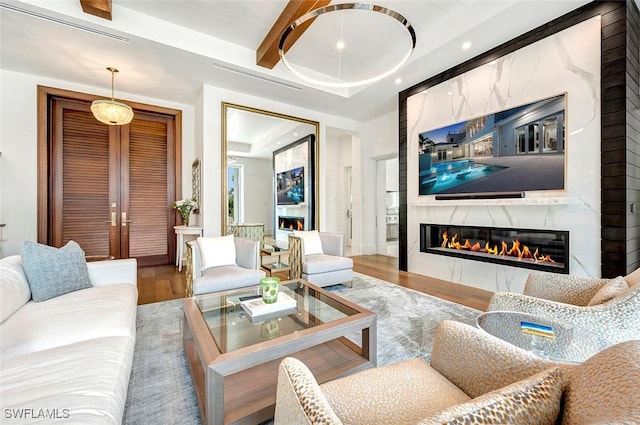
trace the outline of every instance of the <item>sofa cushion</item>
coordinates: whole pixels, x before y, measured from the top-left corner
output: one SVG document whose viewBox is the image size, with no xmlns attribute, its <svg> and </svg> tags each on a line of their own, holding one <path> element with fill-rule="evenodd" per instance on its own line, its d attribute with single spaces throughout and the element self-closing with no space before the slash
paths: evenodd
<svg viewBox="0 0 640 425">
<path fill-rule="evenodd" d="M 608 281 L 604 286 L 599 289 L 593 297 L 588 304 L 588 306 L 599 305 L 607 302 L 625 293 L 630 288 L 624 277 L 619 276 Z"/>
<path fill-rule="evenodd" d="M 199 248 L 201 260 L 201 270 L 203 271 L 209 268 L 232 265 L 236 265 L 236 250 L 234 240 L 234 235 L 226 235 L 228 236 L 212 237 L 197 237 L 197 243 Z"/>
<path fill-rule="evenodd" d="M 303 256 L 318 254 L 323 254 L 322 242 L 319 235 L 318 231 L 314 230 L 315 231 L 293 231 L 294 236 L 298 237 L 302 239 L 303 252 Z"/>
<path fill-rule="evenodd" d="M 86 263 L 84 252 L 76 242 L 70 241 L 63 247 L 57 248 L 28 241 L 22 246 L 22 260 L 24 271 L 30 287 L 33 301 L 38 302 L 47 300 L 76 290 L 90 288 L 91 284 Z"/>
<path fill-rule="evenodd" d="M 193 280 L 193 294 L 198 295 L 251 286 L 258 285 L 261 278 L 265 277 L 265 271 L 254 269 L 247 269 L 236 266 L 221 266 L 223 267 L 210 268 L 204 271 L 202 276 Z"/>
<path fill-rule="evenodd" d="M 559 414 L 563 385 L 561 369 L 557 367 L 537 373 L 529 378 L 517 382 L 508 386 L 483 395 L 467 402 L 450 407 L 429 418 L 425 418 L 420 424 L 424 425 L 439 424 L 492 424 L 509 423 L 523 425 L 554 425 Z"/>
<path fill-rule="evenodd" d="M 109 336 L 124 336 L 135 339 L 135 324 L 137 308 L 137 289 L 135 285 L 127 284 L 112 284 L 77 291 L 39 303 L 28 302 L 4 322 L 0 327 L 1 355 L 3 361 L 12 357 L 74 343 Z"/>
<path fill-rule="evenodd" d="M 76 343 L 7 359 L 3 358 L 0 373 L 0 405 L 3 421 L 9 424 L 56 423 L 89 425 L 94 424 L 120 425 L 122 421 L 134 351 L 134 340 L 128 337 L 104 337 Z M 16 421 L 11 412 L 24 412 L 32 408 L 34 416 L 40 414 L 40 409 L 50 409 L 62 419 L 47 420 L 28 417 Z"/>
<path fill-rule="evenodd" d="M 311 255 L 306 257 L 303 266 L 303 273 L 308 274 L 314 274 L 323 273 L 340 270 L 351 269 L 353 268 L 353 259 L 346 257 L 340 257 L 321 254 Z"/>
<path fill-rule="evenodd" d="M 22 267 L 20 256 L 14 255 L 0 260 L 0 322 L 2 322 L 30 300 L 31 296 L 31 291 Z"/>
</svg>

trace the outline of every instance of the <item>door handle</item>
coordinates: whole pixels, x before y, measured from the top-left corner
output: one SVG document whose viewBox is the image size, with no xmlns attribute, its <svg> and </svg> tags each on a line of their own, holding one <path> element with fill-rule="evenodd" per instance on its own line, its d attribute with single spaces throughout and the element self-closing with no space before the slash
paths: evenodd
<svg viewBox="0 0 640 425">
<path fill-rule="evenodd" d="M 131 220 L 127 220 L 127 214 L 126 212 L 122 212 L 122 218 L 121 223 L 122 227 L 126 227 L 127 225 L 127 223 L 131 223 L 132 222 Z"/>
<path fill-rule="evenodd" d="M 116 221 L 117 217 L 116 212 L 111 212 L 111 219 L 104 222 L 106 223 L 110 223 L 112 227 L 115 227 L 116 225 Z"/>
</svg>

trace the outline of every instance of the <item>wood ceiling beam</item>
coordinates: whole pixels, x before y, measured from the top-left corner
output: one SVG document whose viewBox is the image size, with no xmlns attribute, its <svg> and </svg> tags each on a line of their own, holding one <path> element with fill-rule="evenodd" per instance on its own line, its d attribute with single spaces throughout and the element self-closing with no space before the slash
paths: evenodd
<svg viewBox="0 0 640 425">
<path fill-rule="evenodd" d="M 269 69 L 273 69 L 280 60 L 278 50 L 278 46 L 281 37 L 285 29 L 295 20 L 312 10 L 328 5 L 331 0 L 290 0 L 277 20 L 268 33 L 256 52 L 256 64 Z M 313 22 L 313 19 L 306 22 L 289 35 L 283 49 L 286 53 Z"/>
<path fill-rule="evenodd" d="M 79 0 L 82 8 L 83 12 L 109 20 L 112 20 L 112 0 Z"/>
</svg>

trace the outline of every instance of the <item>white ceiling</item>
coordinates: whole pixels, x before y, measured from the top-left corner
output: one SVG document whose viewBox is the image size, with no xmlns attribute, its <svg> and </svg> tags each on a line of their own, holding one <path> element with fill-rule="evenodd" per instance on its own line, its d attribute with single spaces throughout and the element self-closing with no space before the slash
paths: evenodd
<svg viewBox="0 0 640 425">
<path fill-rule="evenodd" d="M 255 51 L 287 2 L 283 0 L 113 0 L 113 20 L 109 21 L 82 13 L 78 0 L 36 0 L 10 1 L 0 0 L 2 3 L 47 15 L 64 21 L 123 36 L 131 40 L 126 43 L 9 10 L 0 7 L 0 68 L 99 87 L 109 86 L 109 77 L 105 66 L 115 66 L 121 70 L 116 79 L 116 93 L 129 93 L 188 104 L 194 104 L 203 84 L 216 86 L 361 121 L 366 121 L 397 109 L 398 92 L 555 18 L 586 3 L 586 0 L 407 0 L 374 1 L 404 15 L 414 27 L 417 35 L 416 49 L 408 64 L 396 74 L 368 87 L 347 91 L 329 91 L 310 87 L 295 78 L 279 63 L 272 71 L 255 65 Z M 326 61 L 317 51 L 309 51 L 307 60 Z M 214 67 L 214 62 L 254 77 Z M 472 47 L 466 51 L 459 48 L 464 41 L 471 41 Z M 378 29 L 362 27 L 361 31 L 374 31 Z M 396 77 L 402 78 L 402 83 L 394 84 Z M 378 49 L 375 53 L 383 56 L 385 52 Z"/>
</svg>

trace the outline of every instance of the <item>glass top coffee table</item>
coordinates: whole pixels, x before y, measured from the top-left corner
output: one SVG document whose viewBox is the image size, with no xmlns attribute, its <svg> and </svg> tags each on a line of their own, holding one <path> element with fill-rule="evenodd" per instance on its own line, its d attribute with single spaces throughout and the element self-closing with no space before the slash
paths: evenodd
<svg viewBox="0 0 640 425">
<path fill-rule="evenodd" d="M 480 314 L 476 320 L 477 327 L 488 333 L 520 348 L 527 350 L 540 357 L 554 361 L 572 363 L 580 363 L 611 345 L 605 336 L 590 331 L 578 326 L 561 323 L 552 319 L 545 318 L 530 314 L 510 311 L 491 311 Z"/>
<path fill-rule="evenodd" d="M 284 357 L 293 356 L 305 362 L 320 383 L 372 367 L 376 365 L 376 314 L 332 293 L 302 280 L 281 282 L 280 291 L 296 301 L 296 307 L 270 314 L 263 320 L 252 320 L 240 305 L 240 298 L 259 294 L 259 287 L 196 296 L 184 299 L 183 342 L 203 417 L 207 424 L 259 423 L 274 415 L 278 367 Z"/>
</svg>

